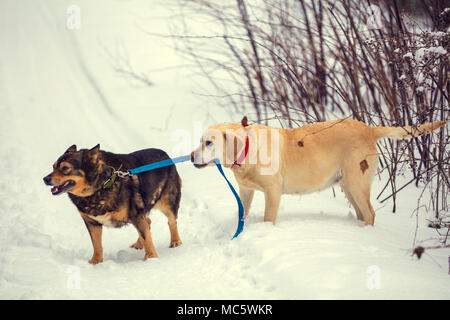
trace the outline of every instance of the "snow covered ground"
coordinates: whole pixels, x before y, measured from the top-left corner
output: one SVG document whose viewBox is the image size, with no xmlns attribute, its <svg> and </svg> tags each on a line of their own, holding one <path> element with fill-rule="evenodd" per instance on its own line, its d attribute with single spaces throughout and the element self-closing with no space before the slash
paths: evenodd
<svg viewBox="0 0 450 320">
<path fill-rule="evenodd" d="M 238 121 L 242 115 L 233 115 L 192 93 L 200 87 L 191 76 L 191 71 L 171 48 L 168 41 L 146 35 L 142 29 L 160 33 L 168 32 L 165 9 L 160 2 L 127 0 L 103 1 L 76 0 L 1 0 L 0 5 L 0 107 L 2 122 L 0 132 L 0 299 L 355 299 L 450 299 L 450 278 L 448 274 L 448 250 L 428 251 L 420 261 L 410 256 L 417 219 L 411 215 L 420 191 L 410 186 L 399 194 L 398 213 L 392 215 L 390 204 L 382 205 L 372 198 L 377 215 L 375 227 L 366 227 L 357 221 L 351 208 L 338 188 L 334 199 L 331 189 L 309 196 L 287 196 L 283 197 L 276 227 L 263 221 L 264 200 L 261 194 L 257 194 L 244 231 L 237 239 L 230 241 L 237 224 L 235 199 L 214 167 L 198 171 L 189 163 L 177 165 L 184 184 L 178 226 L 184 246 L 168 249 L 169 235 L 165 217 L 158 212 L 152 213 L 152 235 L 160 258 L 143 262 L 143 253 L 127 247 L 138 237 L 132 225 L 121 229 L 103 229 L 104 263 L 94 266 L 88 264 L 92 249 L 88 233 L 75 208 L 66 196 L 53 197 L 41 178 L 51 171 L 51 165 L 66 148 L 75 142 L 82 149 L 101 143 L 102 149 L 123 153 L 148 147 L 163 148 L 173 156 L 185 154 L 195 146 L 202 128 L 215 122 Z M 114 69 L 115 63 L 111 57 L 128 57 L 135 70 L 147 72 L 155 85 L 150 87 L 120 76 Z M 67 8 L 75 2 L 81 9 L 81 30 L 71 30 L 66 27 Z M 418 240 L 429 239 L 435 232 L 426 227 L 425 213 L 419 216 Z M 381 190 L 384 182 L 376 180 L 373 187 L 373 197 Z M 234 183 L 231 172 L 226 172 Z"/>
</svg>

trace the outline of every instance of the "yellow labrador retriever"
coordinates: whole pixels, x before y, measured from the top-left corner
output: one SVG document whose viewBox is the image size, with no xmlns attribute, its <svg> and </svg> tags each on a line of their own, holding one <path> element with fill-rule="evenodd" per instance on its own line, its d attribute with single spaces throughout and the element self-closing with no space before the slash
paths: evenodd
<svg viewBox="0 0 450 320">
<path fill-rule="evenodd" d="M 276 221 L 280 200 L 282 194 L 305 194 L 319 191 L 339 183 L 346 196 L 355 209 L 358 219 L 363 221 L 368 225 L 374 225 L 375 214 L 370 202 L 370 193 L 371 183 L 377 169 L 377 156 L 376 141 L 381 138 L 406 139 L 429 133 L 445 125 L 448 121 L 440 121 L 424 124 L 417 127 L 371 127 L 361 122 L 349 119 L 342 119 L 315 123 L 292 129 L 274 128 L 260 125 L 244 126 L 240 124 L 221 124 L 210 126 L 202 136 L 200 146 L 191 153 L 191 160 L 198 169 L 212 164 L 217 157 L 225 167 L 231 168 L 239 185 L 239 193 L 244 206 L 245 216 L 248 215 L 255 189 L 264 192 L 265 200 L 264 221 Z"/>
</svg>

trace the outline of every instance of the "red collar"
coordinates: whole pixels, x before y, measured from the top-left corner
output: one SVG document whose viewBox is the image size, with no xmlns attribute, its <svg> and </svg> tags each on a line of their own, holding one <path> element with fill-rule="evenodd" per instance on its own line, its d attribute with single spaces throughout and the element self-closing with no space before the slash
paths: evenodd
<svg viewBox="0 0 450 320">
<path fill-rule="evenodd" d="M 236 166 L 241 166 L 241 164 L 245 159 L 248 153 L 249 147 L 249 138 L 250 137 L 246 136 L 246 142 L 244 151 L 241 154 L 239 158 L 235 161 L 231 167 L 232 168 L 234 167 L 232 166 L 238 165 Z"/>
<path fill-rule="evenodd" d="M 248 153 L 249 147 L 249 139 L 248 135 L 246 135 L 246 139 L 244 151 L 241 154 L 238 159 L 234 161 L 233 165 L 231 167 L 232 169 L 235 165 L 237 166 L 241 166 L 241 164 L 245 159 Z M 242 125 L 245 129 L 246 126 L 248 126 L 247 121 L 247 117 L 244 117 L 242 120 Z"/>
</svg>

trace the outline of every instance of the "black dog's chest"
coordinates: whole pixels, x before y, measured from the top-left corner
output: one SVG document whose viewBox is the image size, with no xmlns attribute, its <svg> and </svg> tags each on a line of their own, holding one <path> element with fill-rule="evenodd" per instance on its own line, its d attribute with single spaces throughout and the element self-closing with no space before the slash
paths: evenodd
<svg viewBox="0 0 450 320">
<path fill-rule="evenodd" d="M 129 222 L 128 215 L 128 211 L 126 207 L 123 207 L 118 210 L 114 211 L 109 211 L 101 215 L 89 215 L 88 213 L 89 218 L 107 227 L 112 227 L 117 228 L 121 227 L 125 225 Z"/>
<path fill-rule="evenodd" d="M 105 204 L 107 203 L 103 200 L 96 203 L 88 203 L 84 204 L 81 208 L 77 208 L 84 213 L 89 215 L 96 216 L 103 215 L 114 210 Z"/>
<path fill-rule="evenodd" d="M 119 204 L 115 201 L 113 201 L 117 199 L 110 199 L 99 196 L 97 197 L 93 197 L 73 199 L 72 200 L 77 207 L 79 211 L 87 215 L 91 219 L 105 226 L 118 228 L 123 226 L 129 222 L 128 211 L 128 207 L 126 202 Z"/>
<path fill-rule="evenodd" d="M 114 195 L 110 193 L 102 192 L 98 192 L 92 196 L 86 197 L 77 197 L 69 194 L 72 201 L 76 206 L 78 210 L 85 214 L 92 216 L 98 216 L 103 215 L 109 212 L 118 211 L 119 207 L 117 199 L 118 194 Z"/>
</svg>

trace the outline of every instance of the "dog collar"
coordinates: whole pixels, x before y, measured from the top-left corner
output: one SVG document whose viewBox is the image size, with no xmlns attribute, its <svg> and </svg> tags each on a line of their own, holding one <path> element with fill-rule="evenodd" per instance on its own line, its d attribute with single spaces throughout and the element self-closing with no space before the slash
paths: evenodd
<svg viewBox="0 0 450 320">
<path fill-rule="evenodd" d="M 245 159 L 247 155 L 249 147 L 249 139 L 247 135 L 246 140 L 246 142 L 244 151 L 243 151 L 238 159 L 234 161 L 234 162 L 231 167 L 232 169 L 235 166 L 241 166 L 241 164 Z"/>
<path fill-rule="evenodd" d="M 122 169 L 122 163 L 117 171 L 114 167 L 110 166 L 109 167 L 113 169 L 113 173 L 112 176 L 103 183 L 103 189 L 107 189 L 111 188 L 114 184 L 117 178 L 117 177 L 122 178 L 123 178 L 130 174 L 129 173 L 120 171 L 121 167 Z"/>
<path fill-rule="evenodd" d="M 232 169 L 234 166 L 238 166 L 240 167 L 242 162 L 244 161 L 248 153 L 249 147 L 249 139 L 248 135 L 246 135 L 246 139 L 244 151 L 241 154 L 237 160 L 235 160 L 231 167 Z M 248 126 L 248 121 L 246 116 L 244 116 L 241 122 L 241 123 L 244 128 Z"/>
</svg>

